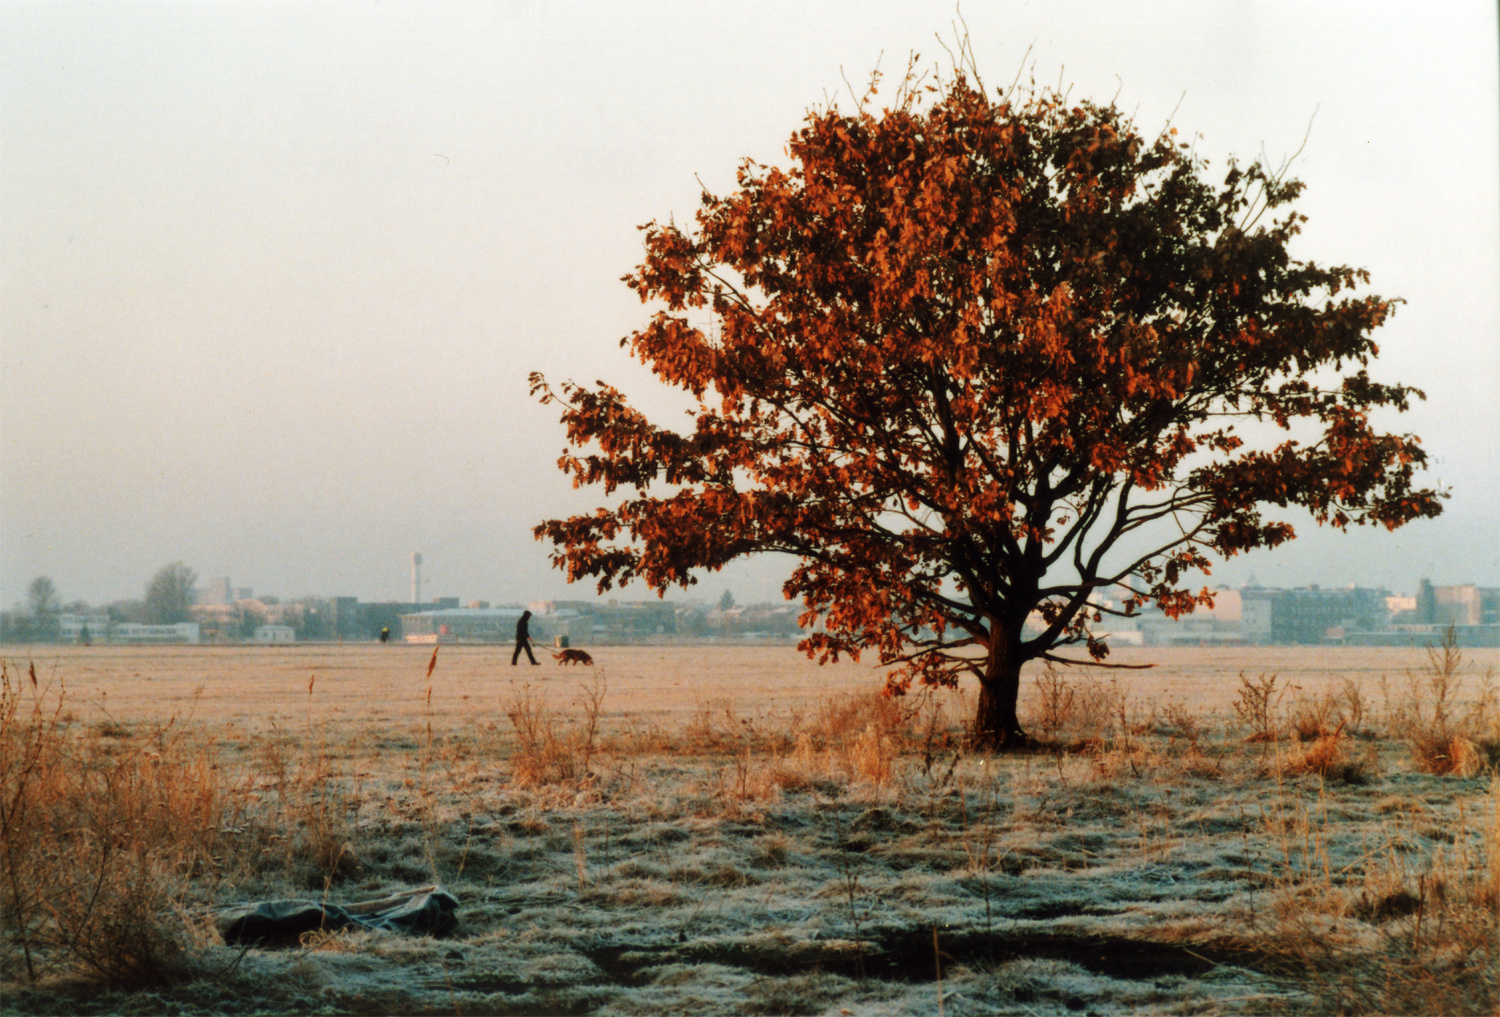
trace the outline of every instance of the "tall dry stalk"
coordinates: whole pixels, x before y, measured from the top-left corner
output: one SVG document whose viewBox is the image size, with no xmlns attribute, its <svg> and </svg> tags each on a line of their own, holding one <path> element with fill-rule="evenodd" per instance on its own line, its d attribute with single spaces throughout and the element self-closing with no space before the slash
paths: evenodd
<svg viewBox="0 0 1500 1017">
<path fill-rule="evenodd" d="M 358 809 L 359 799 L 335 760 L 324 726 L 315 721 L 313 709 L 316 675 L 308 676 L 306 714 L 302 734 L 283 732 L 273 719 L 270 736 L 261 743 L 258 754 L 263 776 L 267 776 L 275 794 L 248 821 L 245 828 L 252 834 L 243 847 L 252 851 L 257 840 L 262 844 L 258 852 L 241 858 L 247 868 L 257 871 L 279 866 L 287 879 L 300 889 L 328 891 L 334 883 L 355 875 L 359 867 L 351 816 Z"/>
</svg>

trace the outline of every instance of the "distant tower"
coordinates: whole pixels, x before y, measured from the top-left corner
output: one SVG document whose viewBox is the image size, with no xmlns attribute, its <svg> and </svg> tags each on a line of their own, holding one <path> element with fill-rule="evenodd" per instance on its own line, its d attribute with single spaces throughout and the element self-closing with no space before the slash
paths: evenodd
<svg viewBox="0 0 1500 1017">
<path fill-rule="evenodd" d="M 421 603 L 420 588 L 420 570 L 422 562 L 422 556 L 420 552 L 413 552 L 411 556 L 412 574 L 412 605 L 419 607 Z"/>
</svg>

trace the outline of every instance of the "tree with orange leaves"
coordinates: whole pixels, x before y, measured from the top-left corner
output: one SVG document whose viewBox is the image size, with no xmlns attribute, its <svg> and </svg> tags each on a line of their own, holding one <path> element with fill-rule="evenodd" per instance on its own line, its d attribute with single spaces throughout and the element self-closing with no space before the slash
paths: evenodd
<svg viewBox="0 0 1500 1017">
<path fill-rule="evenodd" d="M 1066 660 L 1069 645 L 1105 662 L 1107 617 L 1155 605 L 1173 618 L 1213 600 L 1187 580 L 1219 557 L 1284 543 L 1294 528 L 1265 510 L 1303 507 L 1320 523 L 1400 525 L 1440 513 L 1442 493 L 1413 483 L 1425 457 L 1414 435 L 1378 433 L 1369 419 L 1374 408 L 1406 409 L 1418 390 L 1372 381 L 1366 370 L 1394 301 L 1361 292 L 1365 271 L 1295 260 L 1287 249 L 1304 218 L 1289 208 L 1303 185 L 1266 165 L 1229 163 L 1221 184 L 1209 181 L 1209 165 L 1169 129 L 1148 140 L 1120 110 L 1041 89 L 986 91 L 971 65 L 926 88 L 909 73 L 889 108 L 872 109 L 877 79 L 853 112 L 815 108 L 789 142 L 787 167 L 743 162 L 731 195 L 704 194 L 692 228 L 657 222 L 645 226 L 645 261 L 625 280 L 656 313 L 621 345 L 697 403 L 690 429 L 652 424 L 615 388 L 531 379 L 533 396 L 561 406 L 569 444 L 559 466 L 580 484 L 630 492 L 610 508 L 537 526 L 571 581 L 596 577 L 600 591 L 638 579 L 660 593 L 747 554 L 783 551 L 797 561 L 783 592 L 804 602 L 802 649 L 822 662 L 874 650 L 892 691 L 978 679 L 977 744 L 1002 747 L 1025 740 L 1016 712 L 1022 664 Z M 717 330 L 690 324 L 690 313 L 711 314 Z"/>
</svg>

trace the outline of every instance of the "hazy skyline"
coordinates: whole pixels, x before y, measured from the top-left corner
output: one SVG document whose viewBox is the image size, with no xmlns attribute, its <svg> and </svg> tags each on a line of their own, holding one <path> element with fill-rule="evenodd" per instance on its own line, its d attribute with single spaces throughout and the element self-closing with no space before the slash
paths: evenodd
<svg viewBox="0 0 1500 1017">
<path fill-rule="evenodd" d="M 424 594 L 501 602 L 591 595 L 592 586 L 568 588 L 529 531 L 542 518 L 592 508 L 599 493 L 573 491 L 554 463 L 565 442 L 556 411 L 527 398 L 527 373 L 617 384 L 648 412 L 682 405 L 617 345 L 648 313 L 619 279 L 640 260 L 639 224 L 694 214 L 701 185 L 727 192 L 741 158 L 775 163 L 808 107 L 863 86 L 878 60 L 892 82 L 913 50 L 946 69 L 955 7 L 945 2 L 776 4 L 0 3 L 0 605 L 20 601 L 35 575 L 51 575 L 65 600 L 137 597 L 157 567 L 174 560 L 261 592 L 407 599 L 411 551 L 423 552 Z M 1495 4 L 1243 3 L 966 3 L 962 9 L 986 84 L 1008 83 L 1020 67 L 1102 102 L 1114 96 L 1148 134 L 1169 118 L 1219 167 L 1228 155 L 1279 162 L 1309 140 L 1292 173 L 1306 183 L 1297 257 L 1367 267 L 1373 292 L 1407 301 L 1382 331 L 1373 376 L 1424 388 L 1429 401 L 1380 425 L 1420 435 L 1451 498 L 1441 519 L 1345 537 L 1304 524 L 1290 546 L 1218 565 L 1210 581 L 1384 585 L 1410 593 L 1419 579 L 1500 585 L 1500 87 Z M 786 565 L 772 560 L 708 577 L 693 595 L 771 599 Z"/>
</svg>

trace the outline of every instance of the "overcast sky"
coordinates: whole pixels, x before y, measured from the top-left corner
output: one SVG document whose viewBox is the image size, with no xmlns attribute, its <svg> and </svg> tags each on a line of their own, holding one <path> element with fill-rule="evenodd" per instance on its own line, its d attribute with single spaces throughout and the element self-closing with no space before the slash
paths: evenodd
<svg viewBox="0 0 1500 1017">
<path fill-rule="evenodd" d="M 947 64 L 934 36 L 952 37 L 952 2 L 676 3 L 1 3 L 0 8 L 0 605 L 18 602 L 35 575 L 51 575 L 65 601 L 137 597 L 156 568 L 175 559 L 261 593 L 407 599 L 412 551 L 424 552 L 425 595 L 504 602 L 573 595 L 529 532 L 540 519 L 593 506 L 554 467 L 564 442 L 556 411 L 527 399 L 527 372 L 618 384 L 646 409 L 678 406 L 617 345 L 647 314 L 620 279 L 641 257 L 639 224 L 695 211 L 700 183 L 725 192 L 741 157 L 775 162 L 809 107 L 863 83 L 876 63 L 895 73 L 911 51 Z M 1150 133 L 1170 116 L 1206 156 L 1283 159 L 1310 137 L 1294 171 L 1307 185 L 1298 257 L 1368 267 L 1375 292 L 1407 301 L 1383 332 L 1375 376 L 1425 388 L 1429 402 L 1383 425 L 1420 434 L 1451 497 L 1444 517 L 1392 533 L 1320 534 L 1309 525 L 1283 550 L 1218 566 L 1211 581 L 1382 585 L 1409 592 L 1420 578 L 1500 586 L 1500 111 L 1494 2 L 970 2 L 962 8 L 987 83 L 1007 83 L 1024 64 L 1040 81 L 1072 83 L 1076 95 L 1117 101 Z M 777 596 L 781 562 L 707 578 L 704 597 L 730 587 L 741 602 Z"/>
</svg>

